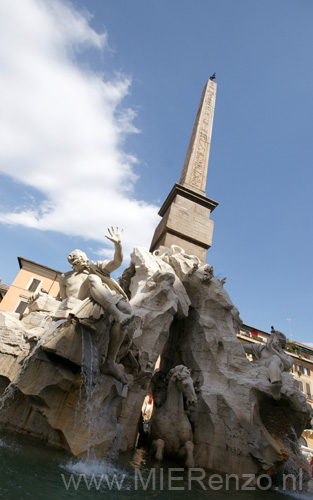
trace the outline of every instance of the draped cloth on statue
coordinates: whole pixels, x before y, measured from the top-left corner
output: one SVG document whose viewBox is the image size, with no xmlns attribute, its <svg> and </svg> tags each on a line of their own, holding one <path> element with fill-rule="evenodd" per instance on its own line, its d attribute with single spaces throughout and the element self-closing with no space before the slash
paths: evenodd
<svg viewBox="0 0 313 500">
<path fill-rule="evenodd" d="M 123 290 L 119 285 L 109 274 L 105 269 L 105 263 L 110 261 L 103 261 L 100 266 L 98 263 L 92 263 L 90 270 L 90 274 L 96 274 L 101 278 L 103 287 L 110 291 L 110 299 L 103 306 L 96 302 L 92 297 L 88 297 L 74 306 L 70 314 L 79 319 L 86 319 L 97 320 L 101 318 L 110 304 L 117 305 L 121 300 L 125 300 L 128 302 L 127 296 Z"/>
</svg>

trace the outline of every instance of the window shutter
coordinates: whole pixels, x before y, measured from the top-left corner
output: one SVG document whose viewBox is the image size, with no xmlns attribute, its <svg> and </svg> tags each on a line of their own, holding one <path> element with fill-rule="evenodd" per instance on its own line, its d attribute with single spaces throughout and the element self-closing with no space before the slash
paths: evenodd
<svg viewBox="0 0 313 500">
<path fill-rule="evenodd" d="M 21 315 L 24 313 L 28 305 L 28 303 L 24 301 L 20 301 L 20 302 L 15 310 L 15 312 Z"/>
<path fill-rule="evenodd" d="M 28 289 L 30 292 L 34 292 L 36 291 L 38 287 L 41 282 L 42 281 L 34 278 L 31 283 Z"/>
<path fill-rule="evenodd" d="M 306 383 L 306 389 L 307 397 L 311 399 L 311 388 L 309 383 Z"/>
</svg>

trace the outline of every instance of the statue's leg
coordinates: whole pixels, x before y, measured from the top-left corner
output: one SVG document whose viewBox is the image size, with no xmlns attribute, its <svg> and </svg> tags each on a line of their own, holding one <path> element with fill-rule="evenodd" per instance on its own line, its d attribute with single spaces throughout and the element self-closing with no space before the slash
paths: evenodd
<svg viewBox="0 0 313 500">
<path fill-rule="evenodd" d="M 163 456 L 165 444 L 165 441 L 161 439 L 156 439 L 158 440 L 155 440 L 154 444 L 156 448 L 156 452 L 155 457 L 157 460 L 163 460 Z"/>
<path fill-rule="evenodd" d="M 135 317 L 135 316 L 132 312 L 132 310 L 130 304 L 125 300 L 123 299 L 119 301 L 116 306 L 118 310 L 122 312 L 124 314 L 124 318 L 121 324 L 123 328 L 129 324 Z"/>
<path fill-rule="evenodd" d="M 185 447 L 187 454 L 187 458 L 185 463 L 186 467 L 191 468 L 195 467 L 194 466 L 194 455 L 193 457 L 194 451 L 194 445 L 192 441 L 188 441 L 185 443 Z"/>
<path fill-rule="evenodd" d="M 106 359 L 105 360 L 101 367 L 101 372 L 114 377 L 118 380 L 124 384 L 128 383 L 125 376 L 119 367 L 116 362 L 116 357 L 121 345 L 125 335 L 125 331 L 118 322 L 114 322 L 111 327 L 110 332 L 110 337 Z"/>
<path fill-rule="evenodd" d="M 89 275 L 86 281 L 89 286 L 90 296 L 107 311 L 112 315 L 116 322 L 122 325 L 126 325 L 132 320 L 133 316 L 130 314 L 126 314 L 119 309 L 115 304 L 112 297 L 110 290 L 103 286 L 101 279 L 96 275 Z"/>
<path fill-rule="evenodd" d="M 270 381 L 272 385 L 272 394 L 274 399 L 278 401 L 281 397 L 282 379 L 281 362 L 279 357 L 275 355 L 274 355 L 267 361 L 266 365 L 268 369 L 269 377 Z"/>
<path fill-rule="evenodd" d="M 276 383 L 280 383 L 282 378 L 281 373 L 282 375 L 281 368 L 281 363 L 280 358 L 276 355 L 272 355 L 268 360 L 266 364 L 268 368 L 269 377 L 270 381 L 272 384 Z"/>
</svg>

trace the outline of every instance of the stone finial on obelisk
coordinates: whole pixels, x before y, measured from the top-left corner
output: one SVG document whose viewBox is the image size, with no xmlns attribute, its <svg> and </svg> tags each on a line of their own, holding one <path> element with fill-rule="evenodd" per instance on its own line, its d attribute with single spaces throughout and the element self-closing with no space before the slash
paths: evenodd
<svg viewBox="0 0 313 500">
<path fill-rule="evenodd" d="M 210 214 L 216 207 L 218 203 L 206 197 L 205 191 L 213 122 L 217 85 L 213 80 L 209 79 L 203 91 L 191 138 L 182 170 L 179 183 L 175 185 L 158 213 L 162 219 L 155 231 L 150 250 L 154 251 L 161 246 L 170 247 L 174 245 L 182 247 L 186 253 L 198 256 L 205 263 L 207 249 L 211 247 L 214 223 L 210 218 Z"/>
</svg>

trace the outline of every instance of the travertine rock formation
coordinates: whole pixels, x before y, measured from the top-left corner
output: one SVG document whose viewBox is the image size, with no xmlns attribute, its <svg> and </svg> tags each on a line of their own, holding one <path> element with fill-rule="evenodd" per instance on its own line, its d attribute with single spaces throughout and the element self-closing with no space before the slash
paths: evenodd
<svg viewBox="0 0 313 500">
<path fill-rule="evenodd" d="M 193 429 L 194 461 L 195 466 L 238 475 L 267 473 L 273 476 L 291 466 L 308 468 L 298 448 L 298 439 L 310 416 L 310 409 L 292 376 L 287 373 L 282 373 L 282 384 L 279 401 L 274 400 L 267 367 L 250 364 L 236 335 L 241 322 L 238 311 L 231 301 L 221 282 L 213 276 L 213 268 L 175 248 L 160 248 L 155 256 L 141 248 L 135 248 L 132 256 L 130 272 L 124 275 L 124 283 L 131 298 L 131 306 L 136 318 L 128 329 L 117 360 L 128 381 L 127 386 L 110 376 L 100 373 L 99 368 L 107 349 L 110 326 L 109 317 L 105 316 L 97 323 L 90 324 L 66 319 L 71 304 L 40 296 L 32 305 L 30 313 L 20 321 L 14 314 L 0 313 L 0 381 L 2 390 L 13 381 L 0 400 L 0 422 L 3 427 L 30 434 L 51 444 L 69 449 L 76 455 L 87 454 L 91 449 L 100 455 L 127 450 L 135 445 L 143 400 L 152 384 L 155 404 L 161 409 L 166 391 L 165 377 L 174 366 L 183 365 L 190 369 L 197 394 L 197 404 L 189 410 L 189 418 Z M 153 378 L 155 363 L 161 357 L 160 371 Z"/>
</svg>

